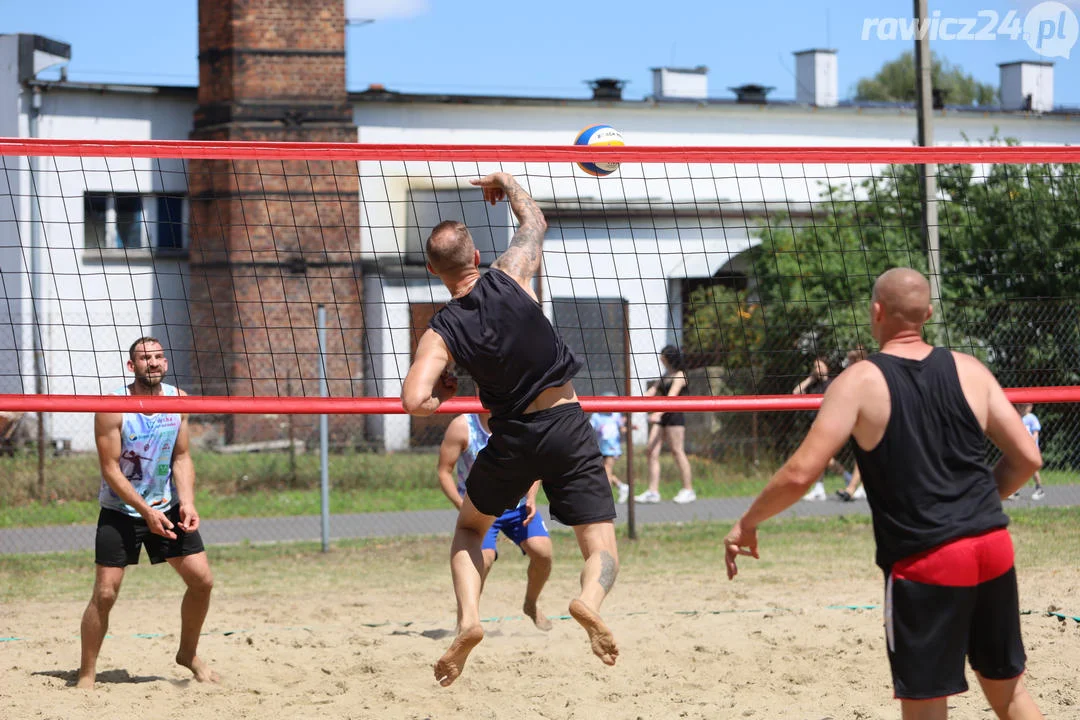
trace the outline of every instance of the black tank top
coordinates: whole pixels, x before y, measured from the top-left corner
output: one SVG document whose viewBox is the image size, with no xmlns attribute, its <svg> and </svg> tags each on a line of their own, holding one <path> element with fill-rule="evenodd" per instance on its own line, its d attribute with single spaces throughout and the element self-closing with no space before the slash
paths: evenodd
<svg viewBox="0 0 1080 720">
<path fill-rule="evenodd" d="M 539 304 L 523 290 L 515 280 L 494 267 L 483 275 L 468 294 L 450 301 L 433 316 L 429 326 L 442 337 L 454 359 L 476 382 L 482 404 L 497 418 L 519 416 L 542 391 L 569 382 L 580 369 L 581 364 L 544 315 Z"/>
<path fill-rule="evenodd" d="M 657 396 L 667 396 L 673 384 L 675 378 L 672 376 L 667 376 L 665 375 L 657 380 Z M 689 378 L 687 377 L 678 395 L 681 396 L 689 395 Z"/>
<path fill-rule="evenodd" d="M 891 413 L 882 441 L 869 453 L 855 445 L 855 453 L 873 516 L 877 564 L 887 572 L 895 562 L 952 540 L 1007 526 L 1009 518 L 1003 513 L 998 489 L 990 467 L 986 463 L 986 438 L 963 393 L 951 351 L 936 347 L 921 362 L 878 352 L 867 359 L 879 368 L 887 381 L 891 402 Z"/>
</svg>

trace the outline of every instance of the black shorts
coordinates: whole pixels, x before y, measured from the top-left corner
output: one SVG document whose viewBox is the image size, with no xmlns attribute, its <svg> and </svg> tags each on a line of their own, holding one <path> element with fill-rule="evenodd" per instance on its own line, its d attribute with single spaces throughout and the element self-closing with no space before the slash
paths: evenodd
<svg viewBox="0 0 1080 720">
<path fill-rule="evenodd" d="M 616 517 L 615 505 L 595 434 L 579 403 L 571 403 L 510 419 L 490 418 L 492 434 L 486 447 L 479 452 L 466 482 L 467 494 L 479 511 L 495 517 L 514 507 L 537 479 L 541 480 L 550 505 L 550 515 L 565 525 L 573 526 L 611 520 Z"/>
<path fill-rule="evenodd" d="M 660 417 L 658 424 L 662 427 L 681 426 L 685 426 L 686 422 L 684 412 L 672 412 L 670 413 L 663 413 Z"/>
<path fill-rule="evenodd" d="M 158 564 L 170 558 L 180 557 L 204 552 L 204 546 L 199 532 L 187 533 L 179 528 L 180 515 L 178 505 L 164 512 L 174 526 L 172 530 L 178 537 L 171 539 L 151 533 L 145 521 L 115 510 L 102 508 L 99 515 L 95 545 L 95 563 L 107 567 L 123 567 L 139 564 L 140 546 L 145 546 L 151 564 Z"/>
<path fill-rule="evenodd" d="M 973 669 L 987 679 L 1004 680 L 1023 674 L 1026 660 L 1021 633 L 1016 573 L 1012 563 L 1012 546 L 1007 531 L 1003 529 L 960 540 L 896 564 L 887 578 L 885 610 L 887 645 L 896 698 L 924 700 L 956 694 L 968 690 L 964 669 L 965 656 Z"/>
</svg>

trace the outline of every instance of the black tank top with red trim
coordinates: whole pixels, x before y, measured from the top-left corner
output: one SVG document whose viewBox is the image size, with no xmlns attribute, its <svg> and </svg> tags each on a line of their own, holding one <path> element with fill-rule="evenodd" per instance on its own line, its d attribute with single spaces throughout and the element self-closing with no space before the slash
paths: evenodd
<svg viewBox="0 0 1080 720">
<path fill-rule="evenodd" d="M 888 385 L 891 408 L 888 424 L 880 443 L 868 452 L 855 445 L 855 453 L 873 516 L 877 564 L 886 571 L 899 560 L 960 538 L 1007 526 L 996 482 L 986 460 L 986 437 L 961 388 L 954 357 L 946 348 L 934 348 L 924 360 L 913 360 L 882 353 L 873 354 L 867 359 L 880 369 Z"/>
</svg>

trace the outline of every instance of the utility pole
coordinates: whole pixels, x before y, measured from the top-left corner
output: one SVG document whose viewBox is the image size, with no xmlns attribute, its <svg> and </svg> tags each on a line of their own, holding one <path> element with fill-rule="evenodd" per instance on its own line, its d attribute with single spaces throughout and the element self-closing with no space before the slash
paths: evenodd
<svg viewBox="0 0 1080 720">
<path fill-rule="evenodd" d="M 28 157 L 30 208 L 30 290 L 33 324 L 32 345 L 35 382 L 34 391 L 39 397 L 46 392 L 45 381 L 44 338 L 45 326 L 43 309 L 45 304 L 41 287 L 43 245 L 40 207 L 41 197 L 38 185 L 37 163 L 35 157 Z M 38 500 L 44 503 L 46 499 L 46 413 L 39 411 L 37 415 L 37 436 Z M 28 127 L 30 139 L 38 137 L 42 102 L 42 91 L 36 86 L 30 90 L 30 102 L 28 110 Z"/>
<path fill-rule="evenodd" d="M 931 53 L 929 43 L 929 23 L 928 0 L 914 0 L 916 36 L 915 46 L 917 130 L 917 141 L 920 148 L 933 146 L 932 115 L 932 95 Z M 920 166 L 920 179 L 923 245 L 928 258 L 928 275 L 931 291 L 931 301 L 941 319 L 945 316 L 941 300 L 940 277 L 941 272 L 938 221 L 936 164 L 926 163 Z"/>
</svg>

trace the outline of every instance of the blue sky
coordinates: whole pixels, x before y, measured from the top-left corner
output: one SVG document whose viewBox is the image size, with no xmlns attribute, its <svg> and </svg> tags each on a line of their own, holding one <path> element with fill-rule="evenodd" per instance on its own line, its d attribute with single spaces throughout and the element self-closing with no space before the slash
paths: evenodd
<svg viewBox="0 0 1080 720">
<path fill-rule="evenodd" d="M 870 26 L 868 39 L 863 39 L 864 26 L 874 18 L 904 18 L 911 14 L 912 0 L 759 0 L 750 3 L 725 0 L 674 0 L 664 3 L 641 0 L 590 4 L 581 0 L 513 0 L 499 4 L 460 0 L 348 0 L 353 17 L 375 19 L 372 23 L 351 25 L 347 30 L 349 89 L 362 89 L 375 82 L 400 91 L 588 97 L 587 79 L 614 77 L 628 81 L 624 96 L 635 100 L 651 93 L 650 66 L 708 66 L 711 97 L 732 97 L 727 87 L 752 82 L 775 86 L 772 98 L 794 98 L 794 51 L 817 47 L 838 49 L 841 98 L 851 97 L 856 81 L 913 46 L 910 41 L 880 39 L 882 25 Z M 109 0 L 100 4 L 76 0 L 0 0 L 0 32 L 33 32 L 72 44 L 74 51 L 68 77 L 78 81 L 194 85 L 197 79 L 197 0 Z M 999 36 L 992 40 L 931 40 L 934 51 L 982 81 L 998 85 L 998 63 L 1023 59 L 1051 59 L 1055 66 L 1055 104 L 1080 107 L 1080 43 L 1070 57 L 1041 58 L 1024 40 Z M 930 9 L 944 16 L 975 19 L 975 30 L 992 27 L 996 32 L 1012 10 L 1020 27 L 1037 0 L 929 0 Z M 1079 17 L 1080 0 L 1061 0 Z"/>
</svg>

